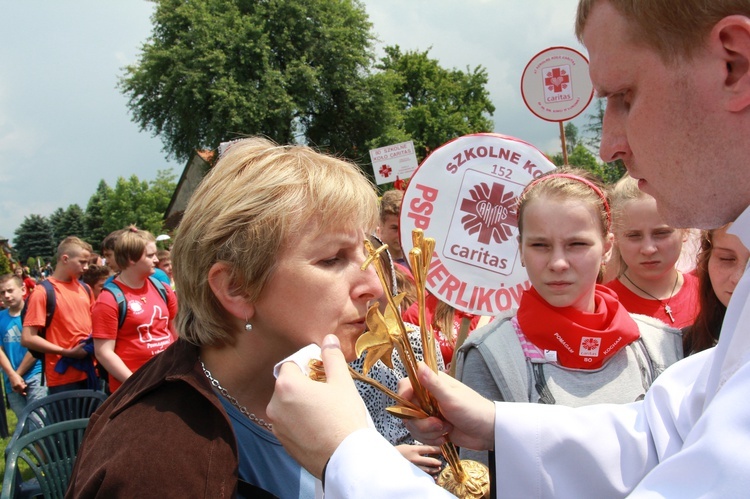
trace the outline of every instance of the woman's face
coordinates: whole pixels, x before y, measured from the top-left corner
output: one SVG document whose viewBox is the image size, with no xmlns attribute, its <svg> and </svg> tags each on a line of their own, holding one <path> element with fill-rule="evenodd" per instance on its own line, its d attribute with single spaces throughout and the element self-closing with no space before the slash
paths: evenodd
<svg viewBox="0 0 750 499">
<path fill-rule="evenodd" d="M 680 254 L 685 237 L 685 233 L 666 224 L 658 213 L 656 207 L 656 201 L 649 196 L 627 201 L 618 214 L 618 219 L 614 229 L 615 240 L 621 256 L 627 267 L 627 273 L 630 278 L 637 277 L 646 280 L 652 280 L 657 279 L 673 271 Z"/>
<path fill-rule="evenodd" d="M 604 257 L 610 251 L 612 242 L 603 240 L 601 233 L 601 223 L 594 205 L 582 201 L 541 197 L 530 202 L 525 208 L 523 215 L 523 233 L 520 243 L 521 257 L 533 286 L 546 302 L 555 307 L 572 307 L 585 312 L 593 311 L 596 280 Z"/>
<path fill-rule="evenodd" d="M 145 247 L 144 252 L 139 260 L 132 262 L 128 269 L 142 277 L 147 277 L 153 273 L 158 260 L 156 257 L 157 250 L 155 242 L 148 242 Z"/>
<path fill-rule="evenodd" d="M 254 305 L 252 317 L 247 318 L 253 324 L 254 334 L 262 334 L 282 352 L 288 355 L 311 343 L 321 344 L 324 336 L 331 333 L 338 336 L 344 354 L 348 361 L 356 359 L 355 342 L 365 329 L 365 319 L 368 302 L 380 296 L 383 291 L 374 269 L 359 270 L 365 259 L 363 242 L 365 233 L 360 230 L 326 230 L 312 225 L 309 230 L 288 242 L 282 249 L 271 277 Z"/>
<path fill-rule="evenodd" d="M 712 237 L 712 248 L 708 263 L 708 273 L 714 291 L 721 304 L 727 306 L 734 290 L 744 271 L 750 257 L 750 251 L 745 247 L 737 236 L 727 233 L 727 227 L 714 230 Z"/>
</svg>

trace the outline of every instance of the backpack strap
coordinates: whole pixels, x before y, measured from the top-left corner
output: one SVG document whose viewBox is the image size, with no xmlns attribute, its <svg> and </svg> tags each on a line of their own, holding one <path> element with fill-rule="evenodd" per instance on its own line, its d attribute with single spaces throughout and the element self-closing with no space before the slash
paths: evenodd
<svg viewBox="0 0 750 499">
<path fill-rule="evenodd" d="M 168 300 L 168 296 L 163 282 L 157 278 L 152 275 L 148 278 L 157 290 L 167 306 L 169 302 Z"/>
<path fill-rule="evenodd" d="M 79 279 L 78 281 L 81 286 L 83 287 L 90 299 L 93 299 L 93 292 L 88 284 Z"/>
<path fill-rule="evenodd" d="M 45 326 L 45 330 L 50 327 L 51 322 L 53 318 L 56 307 L 56 295 L 52 283 L 48 280 L 44 280 L 40 283 L 46 293 L 46 305 Z"/>
<path fill-rule="evenodd" d="M 121 288 L 116 284 L 114 280 L 112 280 L 104 284 L 103 289 L 111 293 L 114 297 L 117 305 L 118 313 L 118 330 L 121 328 L 124 322 L 127 311 L 124 294 Z"/>
</svg>

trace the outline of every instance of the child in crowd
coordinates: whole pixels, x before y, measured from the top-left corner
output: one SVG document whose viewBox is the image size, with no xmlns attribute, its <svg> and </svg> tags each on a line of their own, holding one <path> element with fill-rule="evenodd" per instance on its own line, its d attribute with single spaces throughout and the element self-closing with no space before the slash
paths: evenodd
<svg viewBox="0 0 750 499">
<path fill-rule="evenodd" d="M 165 293 L 166 301 L 154 282 L 150 278 L 154 271 L 157 253 L 154 235 L 132 226 L 117 237 L 114 247 L 114 257 L 120 272 L 112 282 L 123 293 L 126 306 L 126 314 L 121 326 L 117 300 L 112 292 L 105 291 L 100 294 L 92 310 L 93 335 L 96 358 L 109 373 L 110 390 L 113 392 L 138 369 L 155 355 L 165 350 L 176 338 L 173 323 L 177 313 L 177 299 L 169 286 L 161 286 Z"/>
<path fill-rule="evenodd" d="M 727 232 L 731 224 L 729 224 L 717 229 L 704 231 L 698 256 L 696 269 L 699 285 L 700 310 L 694 324 L 683 330 L 683 347 L 686 355 L 690 355 L 714 346 L 719 339 L 719 335 L 729 301 L 748 263 L 750 252 L 742 243 L 738 237 Z"/>
<path fill-rule="evenodd" d="M 97 299 L 102 290 L 104 284 L 113 274 L 111 268 L 102 263 L 97 265 L 89 264 L 88 269 L 81 275 L 81 280 L 90 287 L 94 297 L 94 299 Z"/>
<path fill-rule="evenodd" d="M 605 284 L 616 293 L 620 301 L 629 312 L 654 317 L 675 328 L 682 328 L 693 323 L 699 309 L 698 296 L 698 280 L 694 275 L 681 273 L 676 267 L 683 245 L 687 238 L 686 232 L 667 225 L 657 211 L 655 198 L 638 189 L 637 181 L 626 175 L 615 184 L 610 194 L 614 219 L 613 229 L 619 261 L 619 267 L 616 278 Z"/>
<path fill-rule="evenodd" d="M 25 288 L 22 280 L 17 273 L 0 275 L 0 297 L 6 309 L 0 311 L 0 365 L 3 371 L 3 380 L 9 405 L 18 418 L 27 404 L 47 395 L 47 387 L 42 385 L 42 368 L 41 361 L 33 357 L 26 347 L 21 346 L 21 334 L 22 330 L 21 313 L 25 304 L 23 299 Z"/>
<path fill-rule="evenodd" d="M 20 278 L 24 286 L 24 290 L 23 299 L 25 300 L 33 290 L 36 285 L 36 280 L 29 276 L 28 271 L 23 266 L 17 265 L 14 270 L 14 274 Z"/>
<path fill-rule="evenodd" d="M 558 404 L 574 407 L 599 403 L 627 403 L 642 399 L 649 386 L 664 369 L 683 356 L 680 331 L 651 318 L 630 315 L 610 289 L 597 284 L 602 267 L 612 249 L 609 206 L 599 181 L 583 170 L 565 169 L 548 174 L 532 182 L 519 197 L 518 208 L 519 249 L 522 265 L 526 268 L 532 287 L 523 293 L 517 312 L 496 319 L 486 327 L 476 331 L 456 353 L 456 377 L 490 400 Z M 486 454 L 462 449 L 462 456 L 486 462 Z"/>
<path fill-rule="evenodd" d="M 157 268 L 164 272 L 168 276 L 171 288 L 175 290 L 172 269 L 171 255 L 169 250 L 163 249 L 157 251 L 157 260 L 158 258 Z"/>
</svg>

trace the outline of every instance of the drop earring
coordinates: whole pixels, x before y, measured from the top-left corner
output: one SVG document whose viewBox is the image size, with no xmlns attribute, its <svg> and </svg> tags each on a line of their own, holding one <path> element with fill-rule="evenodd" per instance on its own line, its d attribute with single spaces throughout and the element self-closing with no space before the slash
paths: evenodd
<svg viewBox="0 0 750 499">
<path fill-rule="evenodd" d="M 251 331 L 253 328 L 252 324 L 246 319 L 245 328 L 246 331 Z"/>
</svg>

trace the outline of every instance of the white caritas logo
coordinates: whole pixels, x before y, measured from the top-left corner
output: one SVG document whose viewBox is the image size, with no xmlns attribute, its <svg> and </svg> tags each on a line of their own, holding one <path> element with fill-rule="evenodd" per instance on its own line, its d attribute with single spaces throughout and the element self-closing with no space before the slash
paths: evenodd
<svg viewBox="0 0 750 499">
<path fill-rule="evenodd" d="M 601 343 L 601 338 L 587 337 L 582 337 L 579 351 L 579 355 L 585 357 L 596 357 L 599 355 L 599 351 Z"/>
</svg>

